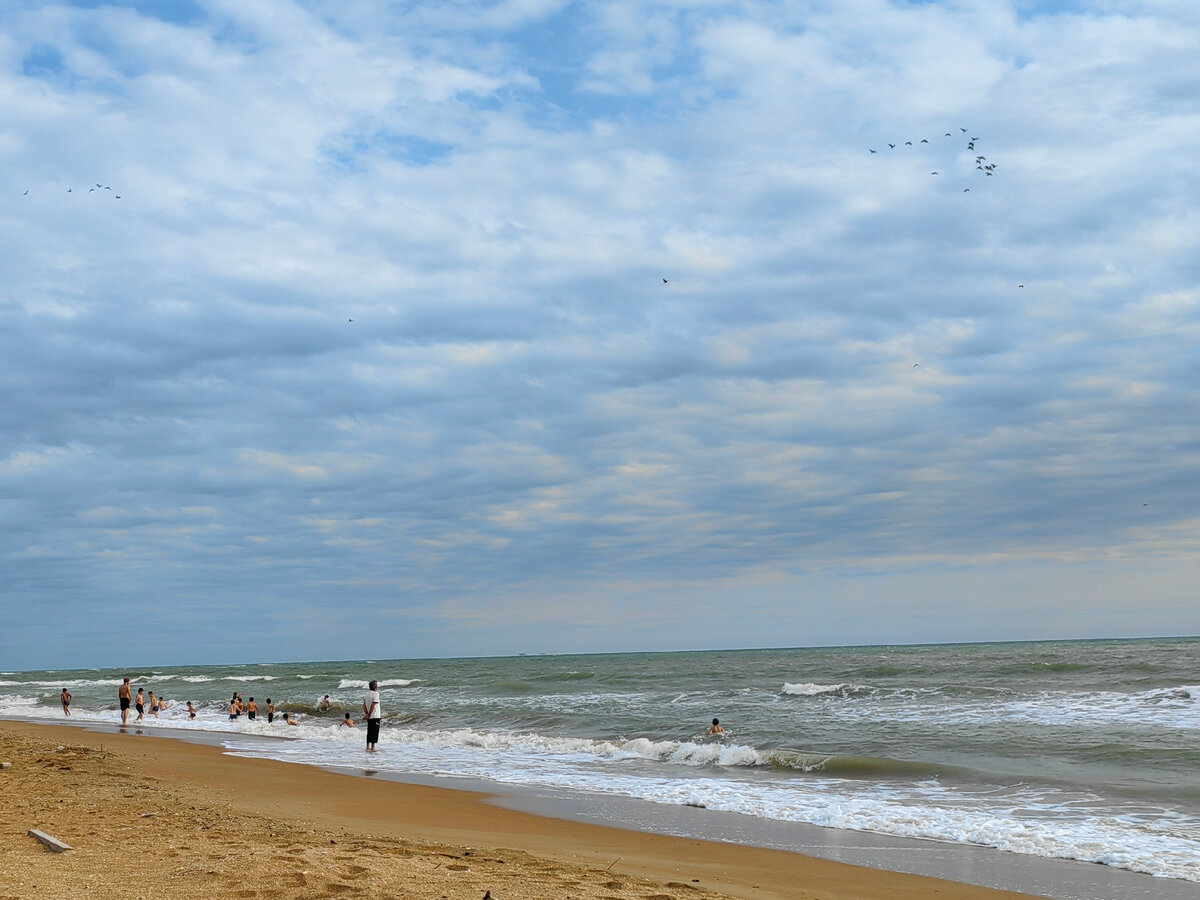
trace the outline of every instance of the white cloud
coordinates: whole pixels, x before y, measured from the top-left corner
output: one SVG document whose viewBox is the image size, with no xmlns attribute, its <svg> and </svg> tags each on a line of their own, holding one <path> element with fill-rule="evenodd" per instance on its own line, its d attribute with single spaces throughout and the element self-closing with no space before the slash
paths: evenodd
<svg viewBox="0 0 1200 900">
<path fill-rule="evenodd" d="M 601 619 L 641 591 L 669 607 L 692 595 L 712 620 L 713 643 L 757 640 L 728 630 L 720 599 L 753 590 L 781 618 L 800 572 L 975 569 L 1162 556 L 1187 564 L 1195 442 L 1196 220 L 1196 15 L 1170 3 L 1022 15 L 1010 5 L 864 2 L 814 5 L 618 3 L 592 10 L 543 1 L 385 9 L 373 4 L 209 3 L 175 24 L 124 8 L 48 4 L 0 13 L 0 266 L 0 475 L 7 491 L 0 522 L 20 599 L 45 586 L 115 604 L 149 603 L 166 583 L 182 597 L 288 598 L 305 609 L 333 585 L 353 585 L 363 605 L 423 605 L 457 621 L 497 604 L 554 605 L 566 636 L 578 597 Z"/>
</svg>

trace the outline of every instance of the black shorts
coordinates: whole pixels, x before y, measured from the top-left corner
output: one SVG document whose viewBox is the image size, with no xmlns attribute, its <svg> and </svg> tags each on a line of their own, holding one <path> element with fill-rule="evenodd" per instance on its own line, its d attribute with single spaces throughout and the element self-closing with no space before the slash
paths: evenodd
<svg viewBox="0 0 1200 900">
<path fill-rule="evenodd" d="M 381 719 L 368 719 L 367 724 L 367 730 L 366 743 L 371 744 L 377 744 L 379 737 Z"/>
<path fill-rule="evenodd" d="M 268 723 L 272 723 L 274 718 L 274 714 L 272 713 L 268 713 L 267 715 L 267 719 Z"/>
<path fill-rule="evenodd" d="M 120 710 L 127 710 L 130 708 L 131 702 L 130 698 L 122 697 L 118 699 L 120 699 Z"/>
<path fill-rule="evenodd" d="M 135 708 L 138 714 L 141 715 L 144 713 L 144 705 L 141 703 L 136 703 Z"/>
<path fill-rule="evenodd" d="M 252 711 L 248 713 L 248 719 L 253 720 L 257 719 L 256 718 L 256 713 Z"/>
</svg>

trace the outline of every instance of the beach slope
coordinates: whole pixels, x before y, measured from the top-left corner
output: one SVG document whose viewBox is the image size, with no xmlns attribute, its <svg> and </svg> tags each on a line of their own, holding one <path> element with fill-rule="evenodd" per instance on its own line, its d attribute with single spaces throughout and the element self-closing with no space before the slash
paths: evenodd
<svg viewBox="0 0 1200 900">
<path fill-rule="evenodd" d="M 0 723 L 0 760 L 13 764 L 0 772 L 0 900 L 183 898 L 410 898 L 414 900 L 480 900 L 487 890 L 495 900 L 639 900 L 745 898 L 768 900 L 1014 900 L 1027 896 L 928 878 L 874 870 L 777 851 L 634 832 L 544 818 L 491 805 L 483 795 L 337 774 L 291 764 L 226 756 L 217 748 L 165 738 L 10 722 Z M 26 833 L 36 828 L 67 842 L 73 850 L 55 854 Z"/>
</svg>

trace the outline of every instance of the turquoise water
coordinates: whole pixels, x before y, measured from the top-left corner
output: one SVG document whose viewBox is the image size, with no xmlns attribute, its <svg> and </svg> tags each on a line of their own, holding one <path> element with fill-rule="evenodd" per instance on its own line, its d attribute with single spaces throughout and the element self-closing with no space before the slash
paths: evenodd
<svg viewBox="0 0 1200 900">
<path fill-rule="evenodd" d="M 121 676 L 169 700 L 168 711 L 143 727 L 224 732 L 229 749 L 315 765 L 362 765 L 362 731 L 336 727 L 346 710 L 357 716 L 367 679 L 381 680 L 385 717 L 381 751 L 370 759 L 373 768 L 402 775 L 460 775 L 518 785 L 728 810 L 760 818 L 986 845 L 1031 855 L 1087 860 L 1160 876 L 1200 880 L 1200 639 L 376 661 L 0 673 L 0 715 L 61 720 L 58 693 L 64 685 L 74 694 L 73 713 L 81 721 L 114 721 Z M 235 690 L 293 713 L 299 726 L 228 720 L 226 703 Z M 728 728 L 722 735 L 706 734 L 714 715 Z M 200 710 L 194 723 L 181 711 L 188 699 Z M 294 739 L 271 742 L 242 740 L 272 734 Z M 333 706 L 318 709 L 327 693 Z"/>
</svg>

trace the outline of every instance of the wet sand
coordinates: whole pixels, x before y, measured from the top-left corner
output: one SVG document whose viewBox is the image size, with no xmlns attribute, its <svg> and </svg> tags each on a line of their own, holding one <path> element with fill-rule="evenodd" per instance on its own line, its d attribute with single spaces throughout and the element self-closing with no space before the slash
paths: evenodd
<svg viewBox="0 0 1200 900">
<path fill-rule="evenodd" d="M 732 897 L 759 900 L 1018 900 L 1026 895 L 844 864 L 783 851 L 644 833 L 542 817 L 493 805 L 482 794 L 352 776 L 274 761 L 229 757 L 217 748 L 160 737 L 11 722 L 0 723 L 0 758 L 13 766 L 0 772 L 0 900 L 180 898 L 411 898 L 415 900 L 480 900 L 487 890 L 495 900 L 713 900 Z M 70 844 L 73 850 L 57 855 L 25 834 L 34 827 Z"/>
</svg>

